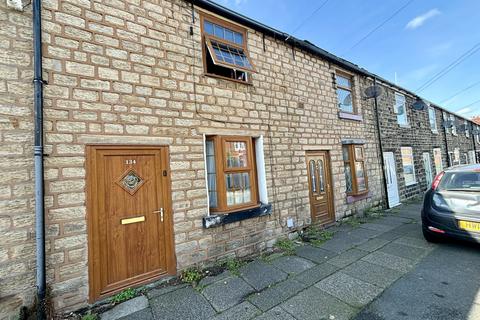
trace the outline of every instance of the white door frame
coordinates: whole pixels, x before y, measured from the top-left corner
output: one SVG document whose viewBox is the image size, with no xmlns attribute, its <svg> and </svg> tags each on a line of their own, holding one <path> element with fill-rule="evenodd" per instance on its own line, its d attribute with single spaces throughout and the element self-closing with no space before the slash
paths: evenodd
<svg viewBox="0 0 480 320">
<path fill-rule="evenodd" d="M 431 163 L 431 159 L 430 154 L 429 152 L 425 152 L 422 154 L 422 158 L 425 172 L 426 181 L 427 185 L 427 189 L 430 188 L 431 185 L 433 181 L 433 173 Z"/>
<path fill-rule="evenodd" d="M 383 155 L 385 168 L 384 169 L 387 188 L 387 199 L 389 208 L 391 208 L 400 205 L 400 199 L 398 187 L 398 181 L 396 171 L 396 167 L 395 156 L 393 152 L 384 152 Z"/>
</svg>

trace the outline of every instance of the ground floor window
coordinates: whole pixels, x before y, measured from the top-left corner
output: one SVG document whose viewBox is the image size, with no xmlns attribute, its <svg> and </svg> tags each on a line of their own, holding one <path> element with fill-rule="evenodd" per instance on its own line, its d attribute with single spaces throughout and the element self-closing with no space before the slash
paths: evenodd
<svg viewBox="0 0 480 320">
<path fill-rule="evenodd" d="M 470 150 L 468 153 L 469 161 L 470 164 L 475 164 L 476 162 L 475 156 L 475 152 L 474 150 Z"/>
<path fill-rule="evenodd" d="M 364 149 L 363 145 L 345 144 L 343 147 L 343 156 L 345 173 L 346 183 L 346 191 L 348 195 L 357 195 L 366 193 L 368 190 L 368 181 L 365 166 Z"/>
<path fill-rule="evenodd" d="M 253 138 L 249 137 L 231 136 L 209 136 L 206 140 L 206 162 L 209 199 L 209 204 L 210 210 L 216 212 L 227 213 L 256 206 L 258 205 L 257 184 L 255 156 Z"/>
<path fill-rule="evenodd" d="M 435 168 L 436 170 L 436 174 L 438 175 L 443 169 L 442 159 L 441 150 L 440 148 L 434 148 L 433 151 Z"/>
<path fill-rule="evenodd" d="M 406 186 L 412 185 L 416 183 L 415 168 L 414 166 L 413 151 L 411 147 L 401 147 L 401 153 L 403 168 L 403 172 Z"/>
</svg>

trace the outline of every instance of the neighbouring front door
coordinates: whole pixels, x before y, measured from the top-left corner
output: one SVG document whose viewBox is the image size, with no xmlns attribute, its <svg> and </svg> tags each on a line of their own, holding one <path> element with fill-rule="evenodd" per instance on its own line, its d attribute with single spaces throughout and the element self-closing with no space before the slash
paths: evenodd
<svg viewBox="0 0 480 320">
<path fill-rule="evenodd" d="M 309 190 L 312 221 L 312 223 L 325 224 L 334 222 L 335 216 L 333 206 L 333 198 L 329 157 L 329 153 L 326 151 L 311 151 L 306 153 L 307 169 L 309 180 Z"/>
<path fill-rule="evenodd" d="M 433 181 L 433 174 L 431 164 L 430 154 L 427 152 L 425 153 L 423 153 L 423 161 L 426 179 L 427 186 L 427 190 L 430 187 Z"/>
<path fill-rule="evenodd" d="M 389 208 L 391 208 L 401 203 L 400 202 L 398 187 L 396 171 L 396 166 L 394 154 L 393 152 L 384 152 L 383 157 L 384 157 L 385 173 L 387 189 L 387 195 Z"/>
<path fill-rule="evenodd" d="M 90 300 L 93 301 L 115 293 L 128 287 L 151 281 L 164 275 L 175 273 L 175 262 L 173 249 L 172 222 L 170 199 L 168 167 L 168 149 L 164 147 L 149 147 L 89 146 L 87 156 L 89 251 Z"/>
</svg>

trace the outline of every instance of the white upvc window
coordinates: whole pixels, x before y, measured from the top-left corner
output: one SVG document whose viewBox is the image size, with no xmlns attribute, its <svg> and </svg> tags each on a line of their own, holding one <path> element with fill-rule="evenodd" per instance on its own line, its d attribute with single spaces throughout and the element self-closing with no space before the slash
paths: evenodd
<svg viewBox="0 0 480 320">
<path fill-rule="evenodd" d="M 469 137 L 469 130 L 468 121 L 466 120 L 464 121 L 465 131 L 465 135 L 468 139 Z"/>
<path fill-rule="evenodd" d="M 404 95 L 397 93 L 395 93 L 395 100 L 394 111 L 397 115 L 397 121 L 400 126 L 407 126 L 408 124 L 407 112 L 406 105 L 406 100 Z"/>
<path fill-rule="evenodd" d="M 476 162 L 475 156 L 475 152 L 474 150 L 470 150 L 469 152 L 468 150 L 469 163 L 471 164 L 475 164 Z"/>
<path fill-rule="evenodd" d="M 438 131 L 436 117 L 436 113 L 434 108 L 433 107 L 429 107 L 428 110 L 429 119 L 430 127 L 433 133 Z"/>
<path fill-rule="evenodd" d="M 413 149 L 410 147 L 401 147 L 401 154 L 405 184 L 407 186 L 411 185 L 416 184 L 415 165 L 414 167 Z"/>
<path fill-rule="evenodd" d="M 452 129 L 452 135 L 457 136 L 457 129 L 456 124 L 455 117 L 452 113 L 452 115 L 450 115 L 450 122 L 451 120 L 453 124 Z"/>
<path fill-rule="evenodd" d="M 445 124 L 445 122 L 449 120 L 449 118 L 446 112 L 442 112 L 442 116 L 444 124 Z M 449 133 L 449 129 L 448 127 L 444 125 L 445 131 L 447 133 Z"/>
</svg>

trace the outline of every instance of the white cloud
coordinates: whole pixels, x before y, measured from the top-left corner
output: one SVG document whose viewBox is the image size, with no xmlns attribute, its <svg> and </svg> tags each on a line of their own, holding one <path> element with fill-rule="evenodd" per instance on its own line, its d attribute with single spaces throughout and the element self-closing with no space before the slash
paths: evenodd
<svg viewBox="0 0 480 320">
<path fill-rule="evenodd" d="M 417 28 L 421 26 L 428 20 L 442 13 L 436 8 L 434 8 L 423 14 L 416 17 L 408 22 L 406 26 L 406 29 L 410 29 L 412 30 Z"/>
</svg>

